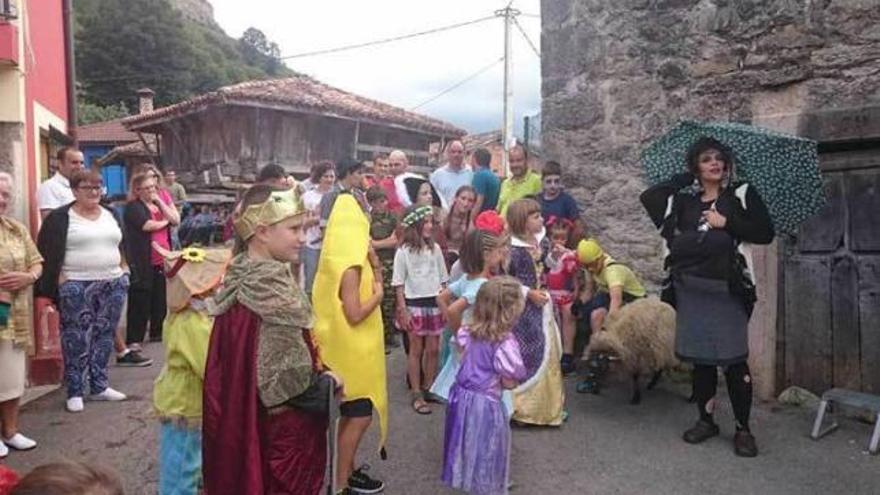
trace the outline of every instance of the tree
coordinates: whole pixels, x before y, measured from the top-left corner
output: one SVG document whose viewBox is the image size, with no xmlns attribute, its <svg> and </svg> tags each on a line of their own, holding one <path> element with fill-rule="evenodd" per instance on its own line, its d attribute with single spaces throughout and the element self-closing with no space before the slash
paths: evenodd
<svg viewBox="0 0 880 495">
<path fill-rule="evenodd" d="M 83 102 L 109 108 L 123 102 L 131 112 L 137 109 L 136 90 L 148 86 L 156 92 L 156 106 L 172 104 L 192 96 L 242 81 L 295 74 L 277 60 L 279 53 L 277 44 L 271 42 L 258 30 L 249 37 L 253 45 L 229 37 L 218 27 L 210 27 L 187 20 L 166 0 L 76 0 L 75 5 L 75 45 L 77 78 L 83 90 Z"/>
<path fill-rule="evenodd" d="M 130 115 L 127 107 L 123 102 L 119 102 L 115 105 L 103 106 L 87 102 L 80 97 L 77 102 L 77 116 L 79 125 L 87 125 L 93 123 L 106 121 L 121 118 Z"/>
<path fill-rule="evenodd" d="M 246 61 L 257 64 L 269 75 L 278 75 L 280 70 L 283 65 L 280 59 L 281 54 L 279 46 L 274 42 L 270 41 L 261 30 L 250 26 L 243 34 L 239 41 L 242 53 Z"/>
</svg>

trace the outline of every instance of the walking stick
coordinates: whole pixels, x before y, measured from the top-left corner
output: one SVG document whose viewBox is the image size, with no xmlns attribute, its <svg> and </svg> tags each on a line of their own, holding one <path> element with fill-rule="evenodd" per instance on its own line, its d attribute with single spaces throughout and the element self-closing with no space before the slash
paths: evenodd
<svg viewBox="0 0 880 495">
<path fill-rule="evenodd" d="M 337 449 L 339 413 L 338 404 L 335 387 L 330 387 L 328 398 L 328 421 L 327 440 L 328 444 L 327 453 L 327 468 L 326 470 L 328 478 L 327 487 L 327 495 L 335 495 L 337 492 L 336 480 L 337 462 Z"/>
</svg>

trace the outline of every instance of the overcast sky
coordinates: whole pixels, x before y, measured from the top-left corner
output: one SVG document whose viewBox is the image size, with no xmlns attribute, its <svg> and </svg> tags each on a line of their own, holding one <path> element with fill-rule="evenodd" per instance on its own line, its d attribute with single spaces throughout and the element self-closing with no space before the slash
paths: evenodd
<svg viewBox="0 0 880 495">
<path fill-rule="evenodd" d="M 216 20 L 230 36 L 238 37 L 251 25 L 261 30 L 281 47 L 282 56 L 364 42 L 416 32 L 484 17 L 505 6 L 509 0 L 371 0 L 367 1 L 335 0 L 298 1 L 260 0 L 209 0 L 214 7 Z M 291 69 L 308 74 L 333 86 L 409 109 L 436 95 L 501 57 L 503 53 L 503 21 L 499 18 L 456 29 L 378 46 L 319 56 L 285 60 Z M 473 80 L 416 111 L 443 119 L 475 133 L 501 128 L 503 65 L 499 63 Z M 522 134 L 522 117 L 540 112 L 540 60 L 514 26 L 513 56 L 515 119 L 516 135 Z M 540 50 L 540 21 L 537 17 L 520 16 L 518 22 Z M 514 0 L 513 6 L 526 14 L 540 14 L 540 0 Z"/>
</svg>

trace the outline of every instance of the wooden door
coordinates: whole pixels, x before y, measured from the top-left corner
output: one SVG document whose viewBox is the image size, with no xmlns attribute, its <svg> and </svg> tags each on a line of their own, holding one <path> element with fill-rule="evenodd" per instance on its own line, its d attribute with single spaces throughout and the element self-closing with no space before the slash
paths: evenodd
<svg viewBox="0 0 880 495">
<path fill-rule="evenodd" d="M 828 203 L 822 212 L 803 225 L 798 236 L 783 243 L 783 260 L 781 290 L 780 346 L 783 386 L 799 385 L 819 394 L 833 386 L 880 394 L 880 146 L 874 148 L 828 153 L 821 157 Z"/>
</svg>

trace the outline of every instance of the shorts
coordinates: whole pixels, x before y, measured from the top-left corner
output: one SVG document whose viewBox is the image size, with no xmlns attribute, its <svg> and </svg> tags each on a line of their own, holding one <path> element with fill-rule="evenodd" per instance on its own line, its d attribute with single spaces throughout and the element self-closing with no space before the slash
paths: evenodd
<svg viewBox="0 0 880 495">
<path fill-rule="evenodd" d="M 373 406 L 371 400 L 366 398 L 365 398 L 344 402 L 340 404 L 340 415 L 343 417 L 355 418 L 366 417 L 372 417 Z"/>
<path fill-rule="evenodd" d="M 439 336 L 442 332 L 444 328 L 444 321 L 435 297 L 425 297 L 427 298 L 410 299 L 406 299 L 406 307 L 410 314 L 410 332 L 417 336 Z"/>
<path fill-rule="evenodd" d="M 608 310 L 610 307 L 610 294 L 606 292 L 601 292 L 585 303 L 575 302 L 572 307 L 572 313 L 578 318 L 582 318 L 589 319 L 592 312 L 598 309 L 603 309 Z M 623 297 L 623 304 L 625 305 L 640 298 L 624 292 Z"/>
</svg>

